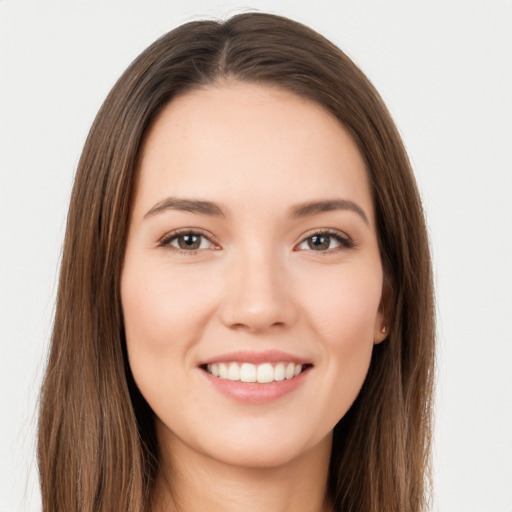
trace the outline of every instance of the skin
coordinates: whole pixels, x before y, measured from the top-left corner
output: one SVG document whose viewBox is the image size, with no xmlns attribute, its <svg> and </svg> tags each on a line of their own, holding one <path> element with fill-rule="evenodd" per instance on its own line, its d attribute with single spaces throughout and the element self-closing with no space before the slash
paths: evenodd
<svg viewBox="0 0 512 512">
<path fill-rule="evenodd" d="M 383 274 L 377 241 L 373 206 L 364 160 L 345 128 L 320 106 L 277 87 L 226 81 L 176 97 L 162 112 L 150 130 L 143 147 L 121 282 L 121 293 L 129 361 L 137 386 L 155 413 L 158 440 L 162 449 L 162 468 L 155 489 L 155 510 L 253 510 L 329 510 L 326 484 L 333 428 L 355 400 L 368 370 L 373 345 L 384 339 L 381 301 Z M 239 402 L 218 392 L 199 363 L 234 350 L 257 352 L 278 349 L 305 359 L 312 365 L 297 389 L 266 403 Z M 222 206 L 225 217 L 161 207 L 168 196 L 212 201 Z M 290 217 L 291 208 L 304 202 L 341 199 L 362 210 L 343 208 Z M 198 250 L 178 249 L 185 239 L 171 238 L 177 229 L 200 231 Z M 328 230 L 340 236 L 340 241 L 327 235 L 316 246 L 311 236 Z"/>
</svg>

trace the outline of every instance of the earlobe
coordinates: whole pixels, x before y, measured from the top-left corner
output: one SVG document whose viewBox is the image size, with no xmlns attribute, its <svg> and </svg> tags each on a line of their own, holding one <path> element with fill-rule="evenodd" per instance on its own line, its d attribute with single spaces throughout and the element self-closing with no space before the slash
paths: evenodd
<svg viewBox="0 0 512 512">
<path fill-rule="evenodd" d="M 389 288 L 385 288 L 379 309 L 376 319 L 374 331 L 374 344 L 378 344 L 385 340 L 388 337 L 390 328 L 389 302 Z"/>
<path fill-rule="evenodd" d="M 392 292 L 392 288 L 389 280 L 385 274 L 381 299 L 375 325 L 374 336 L 374 344 L 378 344 L 387 339 L 388 338 L 391 326 L 392 313 L 393 309 L 391 306 L 393 293 Z"/>
<path fill-rule="evenodd" d="M 388 328 L 386 325 L 382 325 L 377 331 L 375 334 L 374 339 L 374 344 L 378 344 L 385 340 L 387 338 L 388 334 Z"/>
</svg>

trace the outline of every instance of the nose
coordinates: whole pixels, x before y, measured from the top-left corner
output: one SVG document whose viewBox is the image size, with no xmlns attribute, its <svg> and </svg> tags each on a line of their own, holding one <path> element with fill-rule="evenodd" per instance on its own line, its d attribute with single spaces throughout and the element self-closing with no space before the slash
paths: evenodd
<svg viewBox="0 0 512 512">
<path fill-rule="evenodd" d="M 291 280 L 284 263 L 279 261 L 275 255 L 253 255 L 247 256 L 241 255 L 238 259 L 227 271 L 226 285 L 224 298 L 220 311 L 221 320 L 229 328 L 255 333 L 277 328 L 284 329 L 294 324 L 298 317 L 297 305 L 293 297 L 293 292 Z"/>
</svg>

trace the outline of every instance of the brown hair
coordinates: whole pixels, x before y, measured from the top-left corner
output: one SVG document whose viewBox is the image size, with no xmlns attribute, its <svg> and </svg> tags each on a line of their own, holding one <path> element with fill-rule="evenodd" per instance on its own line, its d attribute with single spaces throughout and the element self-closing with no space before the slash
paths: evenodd
<svg viewBox="0 0 512 512">
<path fill-rule="evenodd" d="M 164 106 L 180 93 L 226 78 L 249 82 L 276 84 L 322 105 L 345 125 L 365 158 L 375 207 L 379 242 L 387 287 L 385 306 L 391 328 L 387 340 L 374 348 L 369 372 L 358 398 L 335 428 L 328 489 L 336 511 L 398 511 L 415 512 L 425 509 L 429 469 L 434 355 L 434 310 L 429 248 L 421 203 L 406 152 L 388 111 L 370 82 L 342 51 L 309 28 L 282 17 L 260 13 L 244 13 L 222 22 L 198 21 L 185 24 L 160 38 L 136 59 L 117 82 L 99 112 L 89 134 L 77 169 L 68 218 L 51 349 L 41 396 L 38 449 L 43 511 L 149 511 L 151 489 L 158 467 L 158 452 L 151 410 L 138 392 L 127 364 L 119 285 L 139 152 L 147 129 Z"/>
</svg>

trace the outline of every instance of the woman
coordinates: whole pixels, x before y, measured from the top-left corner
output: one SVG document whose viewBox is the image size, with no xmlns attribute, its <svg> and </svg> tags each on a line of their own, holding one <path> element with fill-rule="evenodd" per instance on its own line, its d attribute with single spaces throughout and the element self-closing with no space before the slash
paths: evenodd
<svg viewBox="0 0 512 512">
<path fill-rule="evenodd" d="M 39 428 L 39 459 L 44 510 L 265 510 L 418 511 L 425 508 L 428 475 L 434 347 L 433 301 L 428 243 L 421 205 L 406 153 L 387 110 L 366 77 L 340 50 L 308 28 L 281 17 L 251 12 L 222 22 L 190 22 L 162 37 L 138 57 L 115 85 L 96 118 L 80 160 L 70 205 L 50 358 L 43 387 Z"/>
</svg>

